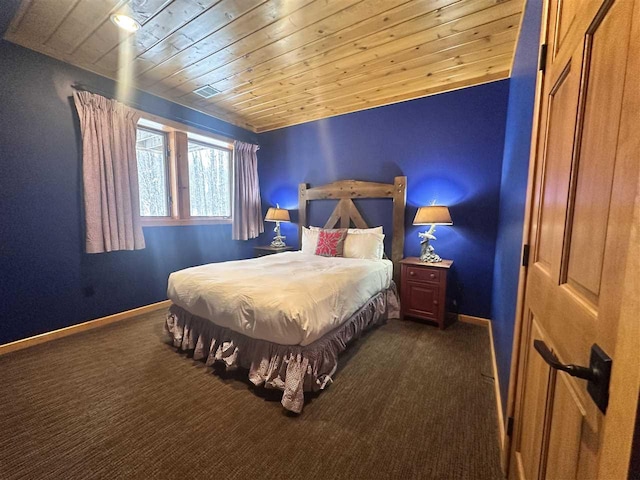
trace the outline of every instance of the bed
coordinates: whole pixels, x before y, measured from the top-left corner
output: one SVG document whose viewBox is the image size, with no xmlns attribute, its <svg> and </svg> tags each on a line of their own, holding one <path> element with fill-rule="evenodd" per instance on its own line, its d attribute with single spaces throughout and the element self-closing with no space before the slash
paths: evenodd
<svg viewBox="0 0 640 480">
<path fill-rule="evenodd" d="M 307 225 L 308 202 L 318 200 L 337 200 L 337 204 L 324 227 L 368 229 L 353 200 L 361 198 L 388 198 L 393 201 L 393 229 L 391 260 L 332 257 L 309 255 L 302 252 L 285 252 L 253 259 L 224 262 L 189 268 L 170 274 L 167 294 L 172 302 L 165 326 L 174 346 L 183 351 L 192 351 L 194 359 L 206 361 L 208 366 L 220 361 L 229 369 L 242 368 L 248 370 L 249 379 L 254 385 L 283 390 L 282 405 L 289 411 L 301 413 L 304 403 L 304 392 L 320 391 L 331 383 L 338 364 L 338 355 L 367 329 L 399 316 L 399 302 L 394 279 L 398 275 L 404 240 L 404 211 L 406 200 L 406 177 L 396 177 L 392 184 L 347 180 L 313 188 L 301 183 L 299 190 L 299 229 L 302 243 L 302 227 Z"/>
</svg>

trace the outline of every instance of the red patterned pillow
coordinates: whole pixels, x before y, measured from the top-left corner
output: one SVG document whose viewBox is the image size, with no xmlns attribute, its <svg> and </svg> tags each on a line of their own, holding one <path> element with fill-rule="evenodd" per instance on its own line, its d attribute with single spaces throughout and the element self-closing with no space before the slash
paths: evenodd
<svg viewBox="0 0 640 480">
<path fill-rule="evenodd" d="M 330 257 L 342 257 L 343 255 L 344 242 L 347 233 L 347 229 L 319 229 L 318 241 L 315 252 L 315 255 Z"/>
</svg>

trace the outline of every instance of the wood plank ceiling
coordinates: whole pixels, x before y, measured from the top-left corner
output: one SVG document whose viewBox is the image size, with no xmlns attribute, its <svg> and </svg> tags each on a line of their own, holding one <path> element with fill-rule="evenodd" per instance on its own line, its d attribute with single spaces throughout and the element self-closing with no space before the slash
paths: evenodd
<svg viewBox="0 0 640 480">
<path fill-rule="evenodd" d="M 509 77 L 524 0 L 124 0 L 24 0 L 5 36 L 7 40 L 113 79 L 129 74 L 135 87 L 254 131 L 260 132 Z M 142 25 L 136 34 L 123 33 L 110 20 L 111 13 L 126 12 Z M 206 100 L 192 91 L 208 84 L 221 92 Z"/>
</svg>

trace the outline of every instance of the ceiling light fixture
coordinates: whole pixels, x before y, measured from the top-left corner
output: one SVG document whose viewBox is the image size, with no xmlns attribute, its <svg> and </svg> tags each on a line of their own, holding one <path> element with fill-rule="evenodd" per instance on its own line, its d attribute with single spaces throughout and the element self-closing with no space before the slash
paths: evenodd
<svg viewBox="0 0 640 480">
<path fill-rule="evenodd" d="M 129 16 L 125 14 L 112 14 L 110 18 L 113 23 L 120 28 L 131 33 L 136 32 L 140 28 L 140 24 L 136 20 Z"/>
</svg>

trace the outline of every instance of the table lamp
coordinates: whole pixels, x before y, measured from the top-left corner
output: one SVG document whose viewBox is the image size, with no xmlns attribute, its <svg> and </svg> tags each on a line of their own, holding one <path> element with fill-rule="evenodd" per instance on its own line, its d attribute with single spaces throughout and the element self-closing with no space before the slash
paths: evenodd
<svg viewBox="0 0 640 480">
<path fill-rule="evenodd" d="M 271 246 L 277 248 L 282 248 L 286 246 L 284 241 L 286 237 L 280 234 L 280 222 L 290 222 L 290 218 L 288 210 L 279 208 L 279 204 L 276 204 L 276 207 L 270 207 L 267 212 L 265 217 L 265 221 L 275 222 L 276 224 L 274 231 L 275 235 L 273 241 L 271 242 Z"/>
<path fill-rule="evenodd" d="M 447 206 L 437 206 L 433 205 L 420 207 L 417 212 L 413 222 L 414 225 L 431 225 L 430 229 L 425 232 L 420 232 L 419 236 L 421 240 L 421 251 L 420 260 L 424 262 L 429 262 L 436 263 L 442 261 L 441 257 L 435 253 L 433 246 L 429 244 L 430 240 L 434 240 L 437 238 L 433 235 L 436 225 L 453 225 L 453 223 Z"/>
</svg>

